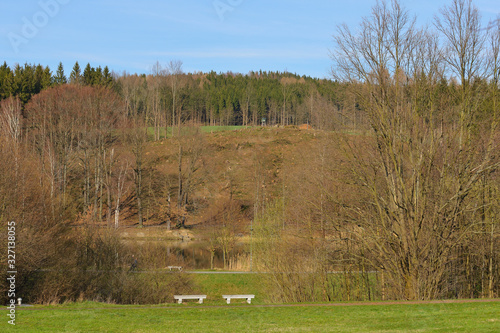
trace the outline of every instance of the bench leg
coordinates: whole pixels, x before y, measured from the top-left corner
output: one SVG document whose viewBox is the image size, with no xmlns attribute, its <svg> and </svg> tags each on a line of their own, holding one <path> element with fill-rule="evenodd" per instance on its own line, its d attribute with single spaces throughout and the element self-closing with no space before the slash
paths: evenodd
<svg viewBox="0 0 500 333">
<path fill-rule="evenodd" d="M 251 304 L 251 298 L 247 298 L 247 303 L 250 304 Z"/>
<path fill-rule="evenodd" d="M 230 300 L 232 299 L 228 298 L 227 299 L 227 304 L 230 304 Z"/>
<path fill-rule="evenodd" d="M 199 300 L 199 304 L 202 304 L 203 302 L 203 298 L 200 298 Z"/>
<path fill-rule="evenodd" d="M 182 299 L 178 299 L 178 304 L 182 304 Z"/>
</svg>

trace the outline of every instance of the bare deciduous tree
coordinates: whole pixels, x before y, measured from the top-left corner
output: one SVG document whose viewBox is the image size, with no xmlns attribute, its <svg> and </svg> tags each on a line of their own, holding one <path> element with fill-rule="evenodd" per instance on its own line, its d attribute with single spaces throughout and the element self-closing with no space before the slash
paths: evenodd
<svg viewBox="0 0 500 333">
<path fill-rule="evenodd" d="M 478 9 L 472 4 L 472 0 L 453 0 L 452 4 L 441 9 L 440 16 L 435 16 L 435 26 L 445 38 L 445 55 L 443 58 L 450 67 L 451 71 L 460 81 L 461 92 L 460 99 L 461 103 L 459 119 L 460 145 L 463 143 L 465 131 L 464 127 L 468 121 L 477 105 L 477 100 L 474 100 L 473 87 L 473 81 L 485 76 L 485 65 L 483 53 L 487 36 L 481 28 L 481 18 Z"/>
<path fill-rule="evenodd" d="M 384 1 L 373 8 L 371 16 L 363 18 L 359 33 L 354 33 L 345 25 L 339 27 L 333 57 L 335 64 L 333 73 L 336 78 L 345 82 L 362 84 L 354 85 L 357 98 L 369 118 L 374 138 L 368 138 L 363 146 L 354 146 L 345 153 L 351 156 L 353 180 L 366 190 L 366 202 L 361 206 L 354 207 L 349 215 L 352 223 L 352 238 L 367 250 L 373 265 L 387 275 L 395 297 L 410 299 L 430 299 L 441 295 L 443 282 L 446 278 L 446 269 L 453 252 L 476 223 L 465 219 L 466 213 L 477 203 L 470 199 L 471 192 L 482 176 L 499 167 L 494 152 L 498 148 L 498 142 L 492 141 L 495 129 L 490 130 L 487 138 L 473 130 L 471 117 L 460 116 L 460 131 L 458 138 L 452 126 L 443 126 L 440 113 L 446 111 L 438 108 L 440 96 L 436 94 L 438 81 L 442 73 L 443 59 L 432 35 L 425 31 L 416 31 L 412 20 L 397 1 L 392 1 L 389 7 Z M 475 60 L 467 58 L 470 62 L 464 71 L 465 77 L 477 75 Z M 475 57 L 477 42 L 472 44 L 463 43 L 467 57 Z M 461 17 L 450 16 L 450 25 Z M 480 98 L 469 89 L 468 93 L 471 97 Z M 468 105 L 468 115 L 475 110 Z M 466 86 L 469 81 L 465 80 L 461 83 Z M 477 146 L 486 143 L 481 149 Z"/>
<path fill-rule="evenodd" d="M 19 142 L 21 134 L 22 119 L 21 110 L 22 108 L 20 98 L 10 97 L 6 99 L 1 101 L 0 106 L 0 129 L 2 130 L 3 136 L 10 139 L 14 142 Z"/>
<path fill-rule="evenodd" d="M 131 132 L 130 138 L 131 148 L 135 161 L 133 168 L 134 174 L 134 180 L 136 196 L 137 207 L 137 211 L 138 223 L 139 227 L 143 227 L 143 215 L 144 183 L 144 160 L 147 141 L 147 128 L 141 126 L 141 122 L 138 121 L 136 126 Z"/>
<path fill-rule="evenodd" d="M 171 121 L 172 127 L 172 135 L 174 130 L 175 124 L 176 111 L 176 107 L 177 99 L 176 101 L 178 86 L 178 79 L 180 74 L 182 74 L 182 61 L 178 60 L 171 60 L 167 66 L 167 73 L 169 77 L 172 94 L 172 117 Z M 178 114 L 179 121 L 178 126 L 181 127 L 180 120 L 180 114 Z"/>
<path fill-rule="evenodd" d="M 184 227 L 185 223 L 187 206 L 190 200 L 190 196 L 199 181 L 194 177 L 200 166 L 204 148 L 205 148 L 203 135 L 201 133 L 199 128 L 184 127 L 180 133 L 179 131 L 178 142 L 178 189 L 177 206 L 178 214 L 177 228 Z"/>
<path fill-rule="evenodd" d="M 111 219 L 112 211 L 114 211 L 114 225 L 115 229 L 119 227 L 121 204 L 122 197 L 127 190 L 125 189 L 125 185 L 129 168 L 129 164 L 128 160 L 123 161 L 116 173 L 116 168 L 117 158 L 115 155 L 115 150 L 113 147 L 109 152 L 105 151 L 104 154 L 104 170 L 105 175 L 104 184 L 106 188 L 107 200 L 107 223 L 109 228 L 111 225 Z"/>
</svg>

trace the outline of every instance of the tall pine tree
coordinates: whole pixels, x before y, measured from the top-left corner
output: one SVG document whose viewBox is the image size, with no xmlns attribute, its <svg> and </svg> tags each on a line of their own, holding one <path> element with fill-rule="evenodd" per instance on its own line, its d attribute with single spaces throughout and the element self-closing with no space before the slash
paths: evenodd
<svg viewBox="0 0 500 333">
<path fill-rule="evenodd" d="M 83 84 L 86 85 L 92 85 L 93 82 L 94 70 L 95 72 L 94 68 L 91 67 L 89 63 L 88 63 L 85 68 L 83 74 Z"/>
<path fill-rule="evenodd" d="M 54 77 L 54 84 L 59 85 L 67 83 L 67 79 L 64 73 L 64 70 L 62 62 L 60 62 L 55 76 Z"/>
<path fill-rule="evenodd" d="M 52 73 L 49 67 L 48 66 L 44 68 L 44 72 L 42 78 L 42 83 L 41 81 L 42 89 L 44 89 L 50 87 L 52 84 Z"/>
<path fill-rule="evenodd" d="M 8 97 L 12 94 L 13 86 L 13 82 L 14 78 L 12 70 L 8 66 L 5 61 L 4 63 L 0 68 L 0 100 Z"/>
<path fill-rule="evenodd" d="M 105 66 L 104 70 L 103 71 L 103 80 L 102 84 L 107 87 L 111 87 L 113 83 L 113 78 L 109 70 L 108 66 Z"/>
<path fill-rule="evenodd" d="M 81 69 L 77 60 L 74 66 L 70 75 L 70 83 L 75 84 L 82 84 Z"/>
<path fill-rule="evenodd" d="M 93 75 L 92 85 L 101 85 L 102 83 L 102 69 L 99 65 L 99 67 L 95 68 Z"/>
</svg>

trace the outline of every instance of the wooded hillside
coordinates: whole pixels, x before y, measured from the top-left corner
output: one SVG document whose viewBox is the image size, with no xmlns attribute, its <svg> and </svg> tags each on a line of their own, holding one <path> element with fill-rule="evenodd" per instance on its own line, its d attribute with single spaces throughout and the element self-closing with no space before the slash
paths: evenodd
<svg viewBox="0 0 500 333">
<path fill-rule="evenodd" d="M 500 292 L 500 190 L 500 133 L 499 126 L 500 24 L 486 30 L 481 27 L 478 11 L 470 1 L 455 0 L 438 15 L 434 28 L 418 28 L 413 17 L 396 1 L 378 3 L 356 29 L 340 25 L 334 37 L 332 80 L 321 80 L 285 73 L 262 72 L 245 74 L 182 73 L 182 62 L 156 63 L 148 75 L 118 75 L 87 65 L 82 74 L 77 63 L 67 80 L 61 64 L 54 76 L 47 67 L 30 65 L 0 68 L 0 219 L 18 223 L 19 271 L 24 273 L 26 293 L 38 302 L 78 298 L 81 294 L 133 303 L 139 292 L 128 284 L 130 294 L 117 294 L 109 285 L 121 286 L 122 276 L 111 273 L 123 268 L 127 250 L 113 231 L 125 226 L 145 227 L 155 225 L 168 230 L 191 228 L 210 243 L 210 251 L 222 251 L 226 268 L 236 241 L 252 235 L 253 269 L 269 272 L 270 298 L 280 301 L 334 300 L 341 295 L 359 299 L 418 299 L 496 297 Z M 343 273 L 340 287 L 329 278 L 332 271 Z M 77 273 L 64 276 L 57 272 L 74 270 L 86 278 L 76 284 Z M 220 126 L 239 126 L 219 132 Z M 180 279 L 171 283 L 186 287 Z M 153 259 L 150 267 L 159 268 Z"/>
</svg>

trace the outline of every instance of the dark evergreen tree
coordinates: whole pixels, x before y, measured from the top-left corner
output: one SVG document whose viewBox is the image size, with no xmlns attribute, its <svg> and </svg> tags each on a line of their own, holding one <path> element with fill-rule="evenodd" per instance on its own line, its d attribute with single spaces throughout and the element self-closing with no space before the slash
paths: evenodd
<svg viewBox="0 0 500 333">
<path fill-rule="evenodd" d="M 27 103 L 33 95 L 37 94 L 52 84 L 52 78 L 50 69 L 39 64 L 35 65 L 26 64 L 23 66 L 16 64 L 13 71 L 9 67 L 5 62 L 1 67 L 0 65 L 0 100 L 8 97 L 12 95 L 19 97 L 23 104 Z"/>
<path fill-rule="evenodd" d="M 113 83 L 113 78 L 109 70 L 108 66 L 105 66 L 102 75 L 103 75 L 102 82 L 103 85 L 109 87 L 111 87 Z"/>
<path fill-rule="evenodd" d="M 23 103 L 27 103 L 31 97 L 35 94 L 35 67 L 28 64 L 25 64 L 23 75 L 21 81 L 21 92 L 19 96 L 21 100 Z"/>
<path fill-rule="evenodd" d="M 88 63 L 85 68 L 83 74 L 83 84 L 86 85 L 92 85 L 93 81 L 94 70 L 90 65 L 89 63 Z"/>
<path fill-rule="evenodd" d="M 12 70 L 8 66 L 5 61 L 4 63 L 0 68 L 0 100 L 8 97 L 12 94 L 13 90 L 13 79 L 14 79 Z"/>
<path fill-rule="evenodd" d="M 81 69 L 77 60 L 74 66 L 70 75 L 70 83 L 75 84 L 82 84 Z"/>
<path fill-rule="evenodd" d="M 53 82 L 52 81 L 52 73 L 49 67 L 48 66 L 44 68 L 44 72 L 42 78 L 42 83 L 41 81 L 42 89 L 43 89 L 47 88 L 51 86 Z"/>
<path fill-rule="evenodd" d="M 101 85 L 103 76 L 102 69 L 100 66 L 96 68 L 93 73 L 92 85 Z"/>
<path fill-rule="evenodd" d="M 12 89 L 11 91 L 13 96 L 19 95 L 22 91 L 22 79 L 24 71 L 22 66 L 20 64 L 16 64 L 13 71 L 13 76 Z"/>
<path fill-rule="evenodd" d="M 67 83 L 67 79 L 64 73 L 64 70 L 62 62 L 60 62 L 57 69 L 56 74 L 54 77 L 54 84 L 59 85 Z"/>
<path fill-rule="evenodd" d="M 42 84 L 43 80 L 44 71 L 43 66 L 41 66 L 40 64 L 36 66 L 34 76 L 35 76 L 34 79 L 35 80 L 34 85 L 34 89 L 33 93 L 36 94 L 37 94 L 44 88 Z"/>
</svg>

